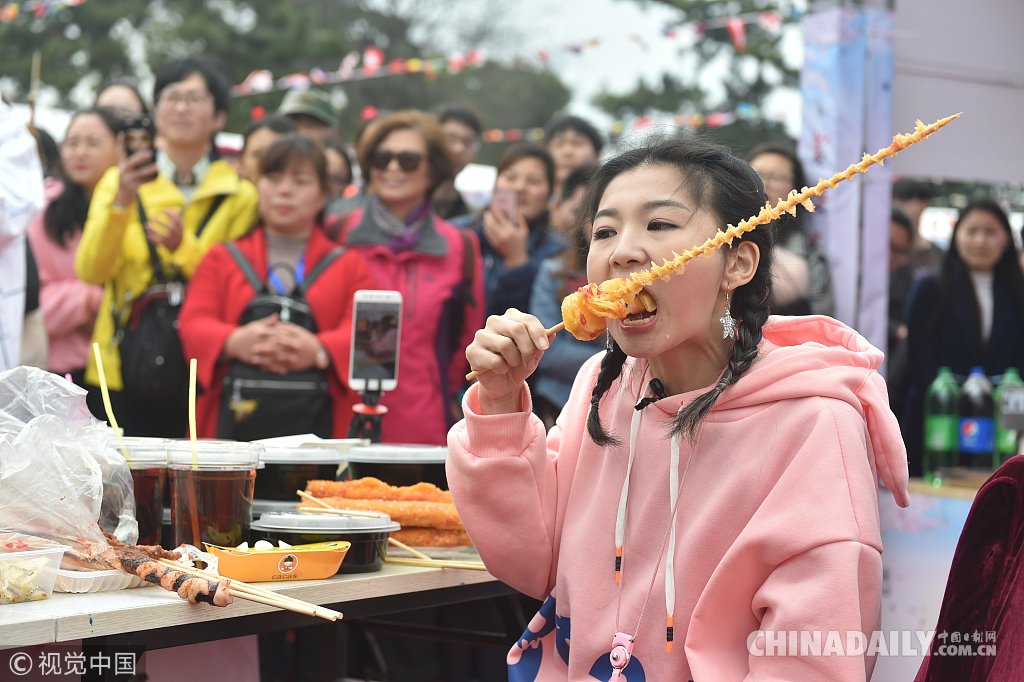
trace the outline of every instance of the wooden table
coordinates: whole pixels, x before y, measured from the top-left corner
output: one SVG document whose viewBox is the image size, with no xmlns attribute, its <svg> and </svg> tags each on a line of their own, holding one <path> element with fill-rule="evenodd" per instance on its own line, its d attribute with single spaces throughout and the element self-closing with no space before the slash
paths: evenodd
<svg viewBox="0 0 1024 682">
<path fill-rule="evenodd" d="M 153 587 L 88 594 L 55 594 L 47 601 L 0 606 L 0 649 L 41 644 L 79 640 L 88 645 L 130 645 L 156 649 L 236 637 L 329 622 L 236 598 L 233 604 L 225 608 L 190 604 L 171 592 Z M 426 568 L 386 565 L 381 572 L 335 576 L 327 580 L 297 582 L 284 584 L 260 583 L 262 587 L 344 612 L 345 621 L 428 607 L 511 595 L 516 592 L 484 571 Z"/>
</svg>

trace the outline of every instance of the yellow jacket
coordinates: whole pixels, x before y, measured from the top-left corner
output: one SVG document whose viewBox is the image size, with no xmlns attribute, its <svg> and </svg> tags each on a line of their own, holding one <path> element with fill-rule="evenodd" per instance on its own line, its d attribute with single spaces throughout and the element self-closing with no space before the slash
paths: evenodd
<svg viewBox="0 0 1024 682">
<path fill-rule="evenodd" d="M 135 298 L 150 285 L 153 275 L 145 232 L 140 220 L 137 201 L 127 208 L 116 208 L 114 202 L 120 180 L 118 167 L 111 167 L 104 175 L 95 188 L 75 262 L 77 274 L 84 282 L 105 286 L 92 337 L 100 346 L 107 383 L 111 390 L 123 389 L 119 349 L 113 341 L 116 328 L 113 309 L 125 313 L 123 303 L 129 290 Z M 203 181 L 187 205 L 184 195 L 172 181 L 162 177 L 141 186 L 138 193 L 149 219 L 159 216 L 166 209 L 182 210 L 184 227 L 183 237 L 177 249 L 171 253 L 159 244 L 156 248 L 162 263 L 176 267 L 186 280 L 190 279 L 206 251 L 216 243 L 235 239 L 245 234 L 257 220 L 257 192 L 253 184 L 240 178 L 228 162 L 219 159 L 211 164 Z M 195 233 L 218 195 L 227 195 L 198 238 Z M 85 378 L 90 384 L 99 385 L 94 356 L 90 354 Z"/>
</svg>

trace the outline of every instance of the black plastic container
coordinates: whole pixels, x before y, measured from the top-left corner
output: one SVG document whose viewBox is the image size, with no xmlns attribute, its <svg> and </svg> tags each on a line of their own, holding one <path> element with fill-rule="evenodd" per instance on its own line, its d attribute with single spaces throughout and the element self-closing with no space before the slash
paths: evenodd
<svg viewBox="0 0 1024 682">
<path fill-rule="evenodd" d="M 269 447 L 261 456 L 261 462 L 266 467 L 257 475 L 254 499 L 273 501 L 297 501 L 296 490 L 305 490 L 307 481 L 312 480 L 338 480 L 339 469 L 343 470 L 346 459 L 344 454 L 333 448 L 308 448 L 304 447 L 278 448 Z"/>
<path fill-rule="evenodd" d="M 251 525 L 252 542 L 263 539 L 276 545 L 279 540 L 291 545 L 298 545 L 332 541 L 346 541 L 352 544 L 338 571 L 339 574 L 381 571 L 387 551 L 389 533 L 400 529 L 399 524 L 392 522 L 389 516 L 383 515 L 379 518 L 345 516 L 329 514 L 317 515 L 294 513 L 267 513 Z"/>
<path fill-rule="evenodd" d="M 365 477 L 373 477 L 395 486 L 409 486 L 421 482 L 431 483 L 445 490 L 448 488 L 445 470 L 447 448 L 442 446 L 393 444 L 373 444 L 353 447 L 348 450 L 347 457 L 349 464 L 348 477 L 353 480 Z"/>
</svg>

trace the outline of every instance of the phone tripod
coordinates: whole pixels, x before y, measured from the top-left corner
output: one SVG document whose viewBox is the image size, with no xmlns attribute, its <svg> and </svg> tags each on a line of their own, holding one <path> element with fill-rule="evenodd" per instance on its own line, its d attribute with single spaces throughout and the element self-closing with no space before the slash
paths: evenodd
<svg viewBox="0 0 1024 682">
<path fill-rule="evenodd" d="M 380 389 L 381 381 L 376 379 L 376 388 L 371 388 L 371 380 L 367 379 L 367 388 L 362 392 L 363 402 L 355 405 L 352 408 L 355 413 L 352 419 L 347 436 L 349 438 L 362 438 L 369 439 L 371 443 L 381 443 L 381 419 L 388 412 L 388 407 L 378 404 L 382 393 Z"/>
</svg>

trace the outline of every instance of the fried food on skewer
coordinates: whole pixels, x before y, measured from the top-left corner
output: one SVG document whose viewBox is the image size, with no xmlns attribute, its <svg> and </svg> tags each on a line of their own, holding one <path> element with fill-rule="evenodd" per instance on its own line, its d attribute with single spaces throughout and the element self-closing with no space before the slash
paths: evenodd
<svg viewBox="0 0 1024 682">
<path fill-rule="evenodd" d="M 450 491 L 445 491 L 430 483 L 421 482 L 411 486 L 395 487 L 373 477 L 365 477 L 360 479 L 345 481 L 311 480 L 307 482 L 306 491 L 317 498 L 332 497 L 339 497 L 351 499 L 369 499 L 399 501 L 415 501 L 453 503 Z"/>
<path fill-rule="evenodd" d="M 365 499 L 351 499 L 336 497 L 320 498 L 332 508 L 385 513 L 389 515 L 393 521 L 403 526 L 424 527 L 446 530 L 465 530 L 453 503 L 435 502 L 375 500 Z M 298 508 L 302 509 L 318 506 L 304 501 Z"/>
<path fill-rule="evenodd" d="M 412 547 L 443 547 L 474 546 L 466 531 L 454 530 L 444 530 L 432 528 L 404 527 L 400 530 L 391 532 L 390 537 Z"/>
<path fill-rule="evenodd" d="M 589 284 L 563 299 L 562 312 L 565 328 L 577 338 L 583 340 L 594 340 L 606 329 L 606 318 L 623 318 L 631 312 L 639 312 L 635 302 L 644 287 L 661 278 L 668 279 L 671 275 L 682 273 L 687 262 L 699 256 L 708 256 L 725 244 L 731 245 L 736 237 L 777 219 L 785 212 L 794 215 L 799 204 L 814 212 L 811 198 L 819 196 L 839 183 L 893 156 L 903 149 L 924 139 L 960 115 L 959 113 L 926 126 L 919 120 L 913 133 L 895 135 L 892 144 L 873 155 L 865 154 L 862 160 L 826 180 L 822 179 L 813 187 L 805 187 L 800 191 L 793 190 L 785 200 L 780 200 L 773 208 L 769 203 L 757 215 L 734 226 L 730 225 L 701 245 L 667 260 L 660 266 L 653 263 L 649 270 L 633 273 L 630 277 L 613 279 L 597 284 Z"/>
<path fill-rule="evenodd" d="M 231 580 L 226 578 L 215 579 L 178 570 L 160 563 L 149 556 L 135 551 L 129 546 L 122 545 L 112 549 L 119 559 L 122 571 L 140 577 L 146 581 L 160 586 L 167 590 L 175 592 L 182 598 L 194 604 L 203 602 L 222 607 L 232 603 L 230 588 Z"/>
</svg>

